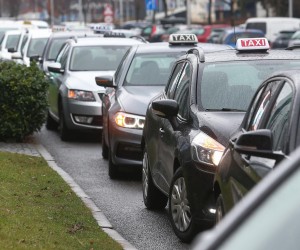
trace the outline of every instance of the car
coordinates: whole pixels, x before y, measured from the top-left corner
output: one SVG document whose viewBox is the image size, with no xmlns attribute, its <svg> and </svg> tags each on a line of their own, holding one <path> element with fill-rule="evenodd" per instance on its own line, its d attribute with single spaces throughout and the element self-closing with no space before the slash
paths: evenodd
<svg viewBox="0 0 300 250">
<path fill-rule="evenodd" d="M 284 49 L 288 47 L 289 43 L 289 41 L 293 35 L 296 31 L 297 30 L 283 30 L 282 32 L 281 30 L 272 44 L 272 49 Z"/>
<path fill-rule="evenodd" d="M 96 79 L 98 85 L 108 88 L 103 97 L 103 104 L 102 108 L 103 118 L 102 149 L 102 157 L 109 160 L 109 176 L 113 179 L 120 177 L 120 173 L 124 167 L 138 168 L 141 169 L 143 156 L 141 143 L 143 126 L 145 121 L 146 108 L 151 98 L 160 92 L 164 87 L 167 82 L 169 76 L 175 59 L 189 49 L 195 47 L 202 46 L 205 51 L 227 49 L 230 47 L 221 45 L 217 46 L 205 44 L 198 44 L 195 35 L 189 34 L 172 34 L 169 43 L 151 43 L 138 45 L 133 48 L 125 59 L 121 64 L 114 77 L 100 77 Z"/>
<path fill-rule="evenodd" d="M 244 30 L 246 29 L 227 29 L 223 34 L 220 41 L 221 44 L 226 44 L 231 46 L 234 48 L 235 48 L 237 39 L 240 38 L 255 38 L 264 37 L 264 33 L 260 30 L 250 29 Z"/>
<path fill-rule="evenodd" d="M 212 25 L 207 25 L 203 26 L 203 30 L 202 31 L 198 36 L 198 41 L 201 42 L 208 42 L 208 39 L 211 34 L 214 30 L 217 30 L 221 28 L 221 29 L 224 28 L 228 28 L 231 26 L 227 24 L 210 24 Z"/>
<path fill-rule="evenodd" d="M 82 37 L 93 36 L 94 32 L 91 30 L 89 31 L 83 32 L 79 31 L 75 32 L 76 31 L 67 31 L 53 32 L 47 41 L 43 53 L 39 59 L 40 65 L 44 72 L 48 72 L 48 63 L 51 62 L 55 61 L 56 58 L 61 49 L 67 40 L 73 38 L 78 37 L 76 38 Z"/>
<path fill-rule="evenodd" d="M 60 138 L 63 140 L 69 140 L 73 137 L 75 132 L 93 132 L 97 133 L 102 130 L 102 100 L 104 92 L 104 88 L 97 86 L 95 82 L 95 77 L 102 74 L 109 75 L 113 75 L 123 57 L 132 46 L 143 43 L 134 39 L 109 37 L 111 38 L 97 37 L 82 37 L 78 38 L 69 39 L 61 50 L 54 62 L 49 62 L 48 67 L 49 72 L 52 79 L 49 88 L 48 101 L 49 105 L 46 123 L 46 128 L 49 130 L 59 128 Z"/>
<path fill-rule="evenodd" d="M 256 90 L 264 79 L 277 70 L 290 67 L 294 64 L 299 64 L 300 56 L 291 51 L 275 50 L 269 50 L 267 38 L 243 38 L 237 40 L 237 49 L 206 53 L 196 48 L 191 49 L 182 57 L 176 61 L 167 85 L 163 91 L 152 99 L 147 109 L 143 132 L 142 143 L 144 151 L 142 179 L 144 204 L 149 209 L 164 209 L 168 203 L 169 216 L 175 234 L 184 242 L 189 242 L 198 231 L 213 226 L 215 219 L 215 201 L 213 189 L 214 175 L 225 148 L 228 144 L 232 134 L 239 128 L 247 109 Z"/>
<path fill-rule="evenodd" d="M 300 31 L 298 31 L 294 33 L 290 39 L 288 43 L 288 47 L 297 46 L 295 45 L 300 45 Z"/>
<path fill-rule="evenodd" d="M 12 54 L 16 52 L 18 50 L 20 50 L 21 44 L 22 39 L 24 35 L 24 31 L 20 29 L 16 29 L 14 30 L 9 30 L 5 32 L 3 38 L 1 42 L 0 51 L 0 59 L 3 60 L 11 60 L 12 58 Z"/>
<path fill-rule="evenodd" d="M 16 51 L 16 52 L 12 54 L 12 59 L 13 59 L 19 63 L 23 64 L 27 66 L 30 66 L 31 59 L 33 59 L 38 60 L 42 55 L 47 42 L 52 32 L 50 29 L 29 29 L 31 30 L 27 30 L 26 34 L 23 36 L 20 51 Z"/>
<path fill-rule="evenodd" d="M 296 134 L 298 133 L 298 115 L 299 111 L 298 104 L 300 100 L 300 83 L 295 77 L 299 75 L 293 71 L 277 74 L 264 81 L 255 94 L 243 121 L 240 127 L 230 139 L 231 142 L 226 149 L 217 169 L 214 182 L 214 193 L 216 200 L 216 221 L 217 223 L 263 178 L 283 159 L 288 157 L 289 153 L 293 151 L 298 145 Z M 296 68 L 300 68 L 300 61 L 288 61 L 289 69 Z"/>
<path fill-rule="evenodd" d="M 298 235 L 300 228 L 299 221 L 296 219 L 299 212 L 299 206 L 300 200 L 296 194 L 300 188 L 300 148 L 297 148 L 289 157 L 283 161 L 267 176 L 256 186 L 249 193 L 243 200 L 232 209 L 217 226 L 210 230 L 199 234 L 191 246 L 191 250 L 216 250 L 220 249 L 267 250 L 298 249 L 300 243 Z"/>
</svg>

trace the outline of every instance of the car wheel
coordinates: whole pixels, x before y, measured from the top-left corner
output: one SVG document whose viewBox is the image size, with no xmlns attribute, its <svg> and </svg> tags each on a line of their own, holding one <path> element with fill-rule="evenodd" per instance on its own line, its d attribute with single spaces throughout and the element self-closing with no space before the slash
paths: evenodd
<svg viewBox="0 0 300 250">
<path fill-rule="evenodd" d="M 187 193 L 185 180 L 183 174 L 181 167 L 175 173 L 172 180 L 170 189 L 169 198 L 169 213 L 171 221 L 172 226 L 175 233 L 183 242 L 190 242 L 193 238 L 197 231 L 197 227 L 192 214 L 190 204 L 187 197 Z"/>
<path fill-rule="evenodd" d="M 49 130 L 56 130 L 58 126 L 58 124 L 51 116 L 48 110 L 47 115 L 46 124 L 46 128 Z"/>
<path fill-rule="evenodd" d="M 64 112 L 62 107 L 60 107 L 59 116 L 59 129 L 60 137 L 62 141 L 66 141 L 70 139 L 70 131 L 67 127 L 65 123 Z"/>
<path fill-rule="evenodd" d="M 223 218 L 225 214 L 224 209 L 224 203 L 222 194 L 219 194 L 219 195 L 216 202 L 216 208 L 215 223 L 218 224 Z"/>
<path fill-rule="evenodd" d="M 112 153 L 110 149 L 109 151 L 109 168 L 108 172 L 109 176 L 111 179 L 115 179 L 118 178 L 119 173 L 118 168 L 118 166 L 113 163 L 112 160 Z"/>
<path fill-rule="evenodd" d="M 108 159 L 109 151 L 109 149 L 106 143 L 105 142 L 104 135 L 104 131 L 102 131 L 102 156 L 104 159 Z"/>
<path fill-rule="evenodd" d="M 144 155 L 142 165 L 142 179 L 143 197 L 144 203 L 148 210 L 149 209 L 163 209 L 166 207 L 168 200 L 167 196 L 162 193 L 154 184 L 152 178 L 149 165 L 147 150 L 145 148 Z"/>
</svg>

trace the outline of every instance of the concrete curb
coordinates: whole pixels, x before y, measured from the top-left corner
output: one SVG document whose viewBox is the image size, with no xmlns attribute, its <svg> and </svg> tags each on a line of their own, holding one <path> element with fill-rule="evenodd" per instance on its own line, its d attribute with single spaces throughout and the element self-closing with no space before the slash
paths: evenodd
<svg viewBox="0 0 300 250">
<path fill-rule="evenodd" d="M 64 180 L 91 211 L 93 216 L 97 222 L 100 228 L 105 232 L 113 239 L 117 242 L 122 246 L 124 250 L 138 250 L 121 236 L 117 231 L 113 229 L 113 227 L 106 217 L 91 199 L 72 178 L 69 174 L 68 174 L 56 164 L 54 159 L 46 149 L 40 144 L 35 144 L 36 149 L 39 153 L 47 162 L 49 166 L 61 176 Z"/>
</svg>

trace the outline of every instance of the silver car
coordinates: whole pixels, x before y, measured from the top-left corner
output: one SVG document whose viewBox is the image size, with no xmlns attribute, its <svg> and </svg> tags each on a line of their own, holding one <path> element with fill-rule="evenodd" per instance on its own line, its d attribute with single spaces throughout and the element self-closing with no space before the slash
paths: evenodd
<svg viewBox="0 0 300 250">
<path fill-rule="evenodd" d="M 76 38 L 68 40 L 58 55 L 56 61 L 48 64 L 49 76 L 52 79 L 49 88 L 48 98 L 49 106 L 46 124 L 47 129 L 55 129 L 58 124 L 61 140 L 69 140 L 73 131 L 90 131 L 88 130 L 98 131 L 102 129 L 102 99 L 105 89 L 96 85 L 95 80 L 95 76 L 104 75 L 113 75 L 119 64 L 126 53 L 133 45 L 143 43 L 137 40 L 128 38 L 114 38 L 91 37 L 87 38 Z"/>
</svg>

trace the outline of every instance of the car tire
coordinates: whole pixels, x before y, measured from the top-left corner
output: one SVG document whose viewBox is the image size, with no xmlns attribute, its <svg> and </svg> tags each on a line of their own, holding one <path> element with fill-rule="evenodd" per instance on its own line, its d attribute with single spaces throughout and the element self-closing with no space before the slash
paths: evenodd
<svg viewBox="0 0 300 250">
<path fill-rule="evenodd" d="M 225 215 L 224 204 L 224 202 L 222 194 L 219 194 L 219 195 L 216 202 L 216 211 L 215 220 L 215 224 L 217 224 L 222 220 Z"/>
<path fill-rule="evenodd" d="M 59 117 L 59 131 L 60 137 L 62 141 L 68 141 L 70 138 L 70 131 L 67 127 L 65 121 L 63 108 L 61 107 L 60 106 Z"/>
<path fill-rule="evenodd" d="M 190 204 L 187 198 L 187 194 L 185 180 L 183 174 L 182 168 L 179 168 L 175 173 L 172 180 L 170 188 L 169 197 L 169 214 L 172 226 L 175 233 L 180 240 L 184 242 L 190 242 L 198 231 L 197 225 L 191 212 Z"/>
<path fill-rule="evenodd" d="M 47 114 L 46 123 L 46 129 L 49 130 L 56 130 L 58 128 L 58 124 L 51 116 L 48 110 Z"/>
<path fill-rule="evenodd" d="M 110 179 L 117 179 L 119 175 L 119 173 L 118 166 L 113 163 L 112 160 L 112 153 L 110 149 L 109 152 L 109 156 L 108 154 L 109 160 L 109 167 L 108 172 Z"/>
<path fill-rule="evenodd" d="M 105 142 L 104 135 L 104 131 L 102 131 L 102 157 L 107 160 L 109 156 L 109 149 L 106 143 Z"/>
<path fill-rule="evenodd" d="M 147 209 L 151 210 L 158 209 L 164 209 L 166 206 L 168 201 L 168 197 L 161 192 L 154 184 L 152 178 L 149 165 L 147 150 L 145 148 L 144 153 L 142 167 L 142 179 L 143 197 L 144 203 Z"/>
</svg>

